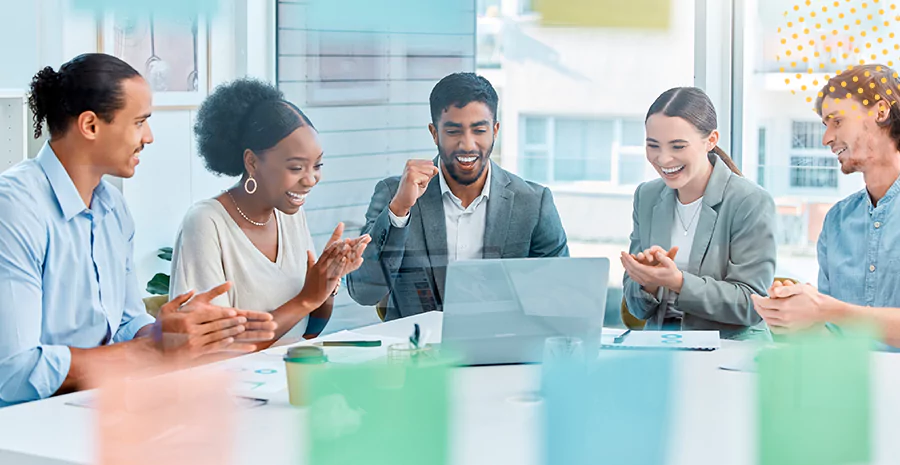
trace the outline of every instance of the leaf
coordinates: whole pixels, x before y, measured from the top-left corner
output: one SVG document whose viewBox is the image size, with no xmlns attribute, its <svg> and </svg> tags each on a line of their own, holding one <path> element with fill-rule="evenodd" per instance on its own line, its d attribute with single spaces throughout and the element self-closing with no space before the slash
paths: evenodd
<svg viewBox="0 0 900 465">
<path fill-rule="evenodd" d="M 158 250 L 158 254 L 157 256 L 161 259 L 168 261 L 172 261 L 173 248 L 169 247 L 163 247 L 165 248 L 161 248 Z"/>
<path fill-rule="evenodd" d="M 158 273 L 147 283 L 147 292 L 154 295 L 169 295 L 170 277 L 163 273 Z"/>
</svg>

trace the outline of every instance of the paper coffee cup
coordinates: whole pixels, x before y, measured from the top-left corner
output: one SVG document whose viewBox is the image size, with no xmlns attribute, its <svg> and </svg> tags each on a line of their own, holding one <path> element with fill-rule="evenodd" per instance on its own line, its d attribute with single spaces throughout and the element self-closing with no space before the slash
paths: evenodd
<svg viewBox="0 0 900 465">
<path fill-rule="evenodd" d="M 309 382 L 309 378 L 314 370 L 324 369 L 328 360 L 322 348 L 311 346 L 299 346 L 289 348 L 284 358 L 286 366 L 286 372 L 290 403 L 295 406 L 308 406 L 309 394 L 308 390 Z"/>
</svg>

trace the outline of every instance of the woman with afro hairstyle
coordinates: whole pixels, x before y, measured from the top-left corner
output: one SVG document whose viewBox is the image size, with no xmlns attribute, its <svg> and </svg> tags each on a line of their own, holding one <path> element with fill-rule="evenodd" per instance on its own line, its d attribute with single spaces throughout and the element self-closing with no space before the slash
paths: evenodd
<svg viewBox="0 0 900 465">
<path fill-rule="evenodd" d="M 182 224 L 174 247 L 170 292 L 174 296 L 191 289 L 206 289 L 224 281 L 234 282 L 233 288 L 219 298 L 218 305 L 271 312 L 278 325 L 275 336 L 284 344 L 321 333 L 331 314 L 334 299 L 341 277 L 360 266 L 369 236 L 342 241 L 343 224 L 337 225 L 321 256 L 317 260 L 303 207 L 307 196 L 320 180 L 323 154 L 314 126 L 299 108 L 284 99 L 283 94 L 271 85 L 253 79 L 242 79 L 218 87 L 200 107 L 194 129 L 200 154 L 208 170 L 217 175 L 241 177 L 238 183 L 215 198 L 200 201 L 189 210 Z M 258 349 L 264 348 L 270 343 L 259 343 Z"/>
</svg>

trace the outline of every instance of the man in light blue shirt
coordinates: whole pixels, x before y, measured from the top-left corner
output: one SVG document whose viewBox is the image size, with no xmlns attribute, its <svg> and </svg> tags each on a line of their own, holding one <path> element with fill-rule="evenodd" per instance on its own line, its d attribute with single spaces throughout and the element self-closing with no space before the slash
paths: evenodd
<svg viewBox="0 0 900 465">
<path fill-rule="evenodd" d="M 45 119 L 52 137 L 35 159 L 26 161 L 0 175 L 0 407 L 42 398 L 83 387 L 91 366 L 117 365 L 137 369 L 174 357 L 182 361 L 224 350 L 250 351 L 252 347 L 234 340 L 272 337 L 274 326 L 270 315 L 216 307 L 208 301 L 228 289 L 229 283 L 201 295 L 186 294 L 165 305 L 157 321 L 148 315 L 141 300 L 133 262 L 134 223 L 120 192 L 101 177 L 105 175 L 132 177 L 143 146 L 154 140 L 146 121 L 150 117 L 151 97 L 149 86 L 133 68 L 115 57 L 88 53 L 64 64 L 57 73 L 47 66 L 32 80 L 30 104 L 35 116 L 35 137 L 39 137 Z"/>
<path fill-rule="evenodd" d="M 829 322 L 837 323 L 852 319 L 868 319 L 877 323 L 886 342 L 892 345 L 900 344 L 900 198 L 900 107 L 895 100 L 900 93 L 895 71 L 885 66 L 867 65 L 837 75 L 826 84 L 817 103 L 819 112 L 827 129 L 822 140 L 836 155 L 845 174 L 861 172 L 867 188 L 837 203 L 827 214 L 818 243 L 819 279 L 818 290 L 807 284 L 776 283 L 769 292 L 770 298 L 754 297 L 755 307 L 775 333 L 803 330 Z M 845 98 L 849 92 L 854 98 Z"/>
</svg>

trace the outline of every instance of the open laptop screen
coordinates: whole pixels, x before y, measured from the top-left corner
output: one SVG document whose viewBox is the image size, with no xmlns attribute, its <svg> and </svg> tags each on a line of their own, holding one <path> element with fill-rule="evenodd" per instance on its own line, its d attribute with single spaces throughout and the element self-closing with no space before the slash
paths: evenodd
<svg viewBox="0 0 900 465">
<path fill-rule="evenodd" d="M 546 337 L 569 336 L 582 338 L 588 345 L 599 345 L 605 311 L 609 268 L 609 261 L 604 258 L 543 258 L 537 259 L 475 260 L 450 263 L 448 267 L 444 297 L 443 343 L 468 356 L 472 364 L 534 362 L 539 360 Z"/>
</svg>

